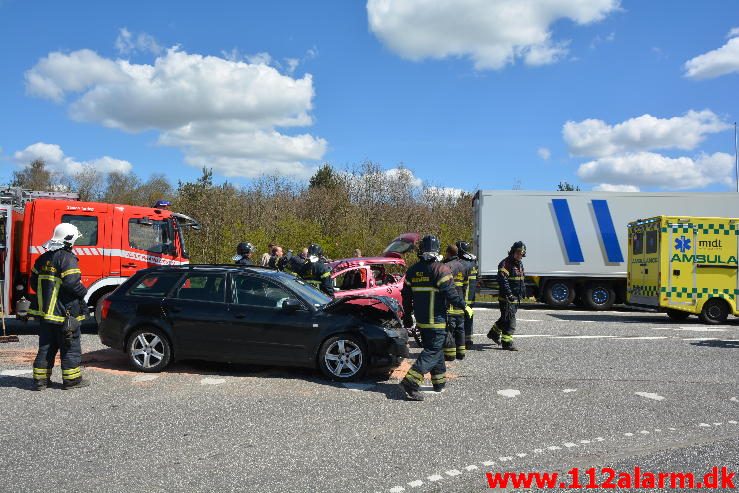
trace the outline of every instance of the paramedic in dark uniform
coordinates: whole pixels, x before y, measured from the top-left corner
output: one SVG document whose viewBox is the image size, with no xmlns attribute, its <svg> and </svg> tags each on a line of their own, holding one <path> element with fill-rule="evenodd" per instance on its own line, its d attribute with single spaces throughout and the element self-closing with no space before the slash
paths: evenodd
<svg viewBox="0 0 739 493">
<path fill-rule="evenodd" d="M 326 294 L 332 297 L 334 296 L 334 290 L 333 281 L 331 278 L 331 269 L 324 257 L 322 247 L 316 244 L 311 244 L 308 248 L 308 255 L 307 260 L 302 269 L 298 274 L 308 283 L 319 289 Z"/>
<path fill-rule="evenodd" d="M 447 305 L 457 309 L 468 310 L 453 281 L 451 271 L 441 260 L 439 239 L 434 236 L 426 236 L 421 241 L 419 247 L 419 261 L 407 271 L 402 294 L 404 313 L 404 325 L 409 328 L 412 324 L 412 315 L 415 314 L 417 327 L 420 329 L 423 349 L 418 358 L 400 383 L 403 390 L 409 400 L 422 401 L 423 397 L 419 390 L 424 381 L 424 374 L 430 371 L 434 390 L 440 392 L 444 389 L 446 381 L 446 369 L 443 352 L 446 333 Z"/>
<path fill-rule="evenodd" d="M 34 263 L 29 283 L 36 291 L 36 296 L 28 313 L 40 318 L 39 346 L 33 369 L 35 390 L 44 390 L 51 382 L 52 371 L 57 352 L 61 352 L 61 361 L 63 390 L 86 387 L 88 382 L 82 379 L 81 366 L 80 322 L 84 320 L 87 309 L 84 298 L 88 291 L 82 283 L 78 260 L 72 251 L 72 246 L 81 235 L 77 227 L 69 223 L 61 223 L 55 227 L 52 239 L 43 245 L 46 250 Z M 76 319 L 65 332 L 65 317 Z"/>
<path fill-rule="evenodd" d="M 487 334 L 488 338 L 492 339 L 497 344 L 501 344 L 504 350 L 518 351 L 513 342 L 513 337 L 516 327 L 516 319 L 517 305 L 526 295 L 524 268 L 522 258 L 526 256 L 526 247 L 523 242 L 517 241 L 512 246 L 507 257 L 498 265 L 499 303 L 501 315 Z"/>
</svg>

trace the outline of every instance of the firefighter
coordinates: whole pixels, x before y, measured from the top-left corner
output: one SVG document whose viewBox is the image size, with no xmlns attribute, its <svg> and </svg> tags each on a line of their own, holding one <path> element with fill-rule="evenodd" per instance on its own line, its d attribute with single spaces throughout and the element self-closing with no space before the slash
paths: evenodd
<svg viewBox="0 0 739 493">
<path fill-rule="evenodd" d="M 247 242 L 242 242 L 238 244 L 236 249 L 237 253 L 233 258 L 236 264 L 240 266 L 251 266 L 255 265 L 252 259 L 256 252 L 256 248 L 251 243 Z"/>
<path fill-rule="evenodd" d="M 312 244 L 308 247 L 307 256 L 307 260 L 298 274 L 307 282 L 319 289 L 326 294 L 332 297 L 334 296 L 334 289 L 333 282 L 331 278 L 331 269 L 323 256 L 323 251 L 321 246 L 316 244 Z"/>
<path fill-rule="evenodd" d="M 447 312 L 446 341 L 444 347 L 444 356 L 446 361 L 452 361 L 456 359 L 462 360 L 465 356 L 466 350 L 464 328 L 465 310 L 451 306 L 449 306 Z M 444 263 L 449 269 L 451 273 L 455 287 L 461 297 L 464 299 L 464 287 L 466 283 L 467 271 L 467 265 L 458 258 L 458 247 L 455 245 L 448 245 L 445 258 Z"/>
<path fill-rule="evenodd" d="M 424 380 L 424 373 L 431 371 L 433 389 L 438 392 L 443 391 L 446 381 L 446 370 L 443 352 L 446 333 L 447 304 L 457 309 L 468 310 L 453 281 L 451 272 L 447 266 L 441 262 L 439 238 L 432 236 L 426 236 L 420 241 L 419 261 L 407 271 L 402 294 L 404 310 L 404 325 L 409 328 L 412 324 L 412 314 L 415 313 L 417 327 L 420 329 L 423 349 L 416 361 L 400 383 L 403 390 L 409 400 L 422 401 L 424 396 L 418 390 Z"/>
<path fill-rule="evenodd" d="M 499 286 L 499 304 L 501 315 L 487 334 L 488 338 L 501 345 L 503 349 L 513 351 L 518 350 L 512 341 L 516 327 L 516 320 L 517 302 L 524 298 L 526 293 L 522 258 L 526 256 L 526 245 L 521 241 L 517 241 L 512 246 L 507 257 L 499 263 L 497 279 Z"/>
<path fill-rule="evenodd" d="M 69 223 L 61 223 L 54 228 L 53 238 L 43 245 L 46 251 L 35 261 L 30 278 L 30 284 L 36 289 L 36 297 L 29 312 L 40 318 L 39 346 L 33 369 L 35 390 L 44 390 L 51 382 L 52 371 L 57 352 L 61 351 L 61 361 L 63 390 L 86 387 L 88 382 L 82 379 L 81 368 L 80 322 L 85 319 L 87 308 L 84 300 L 87 290 L 82 283 L 78 260 L 72 251 L 72 246 L 81 235 L 77 227 Z M 66 316 L 76 320 L 72 322 L 65 322 Z"/>
<path fill-rule="evenodd" d="M 465 263 L 467 275 L 465 285 L 463 286 L 465 299 L 466 304 L 471 307 L 474 303 L 476 295 L 476 288 L 478 271 L 477 260 L 476 256 L 471 253 L 471 247 L 469 243 L 464 241 L 458 241 L 456 244 L 458 251 L 459 258 Z M 469 351 L 473 349 L 473 339 L 472 341 L 474 316 L 468 316 L 465 313 L 464 329 L 466 350 Z"/>
</svg>

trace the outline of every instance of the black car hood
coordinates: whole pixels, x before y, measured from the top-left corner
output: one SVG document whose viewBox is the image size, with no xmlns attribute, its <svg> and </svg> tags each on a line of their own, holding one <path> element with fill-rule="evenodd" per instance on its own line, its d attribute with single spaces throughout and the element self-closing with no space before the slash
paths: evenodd
<svg viewBox="0 0 739 493">
<path fill-rule="evenodd" d="M 396 318 L 400 319 L 401 313 L 401 308 L 398 302 L 394 298 L 386 296 L 364 295 L 350 295 L 336 298 L 335 298 L 325 305 L 321 306 L 322 311 L 330 313 L 350 301 L 360 299 L 375 300 L 375 303 L 371 303 L 371 305 L 379 304 L 383 304 L 389 308 L 394 314 Z"/>
</svg>

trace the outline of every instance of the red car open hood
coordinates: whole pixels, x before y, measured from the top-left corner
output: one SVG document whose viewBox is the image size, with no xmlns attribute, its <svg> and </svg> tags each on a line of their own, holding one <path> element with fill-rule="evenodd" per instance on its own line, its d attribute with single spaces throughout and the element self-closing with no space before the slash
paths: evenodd
<svg viewBox="0 0 739 493">
<path fill-rule="evenodd" d="M 402 258 L 402 255 L 412 250 L 420 239 L 420 235 L 417 233 L 405 233 L 394 239 L 383 252 L 384 257 Z"/>
</svg>

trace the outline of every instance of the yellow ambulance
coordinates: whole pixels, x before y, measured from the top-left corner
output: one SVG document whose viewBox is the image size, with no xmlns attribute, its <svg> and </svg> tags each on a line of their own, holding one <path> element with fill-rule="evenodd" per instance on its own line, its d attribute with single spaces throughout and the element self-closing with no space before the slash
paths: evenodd
<svg viewBox="0 0 739 493">
<path fill-rule="evenodd" d="M 738 315 L 736 298 L 739 293 L 739 281 L 737 261 L 738 251 L 739 218 L 684 217 L 660 216 L 628 223 L 628 249 L 627 304 L 662 309 L 672 320 L 684 320 L 694 313 L 706 324 L 719 324 L 725 322 L 729 314 Z"/>
</svg>

